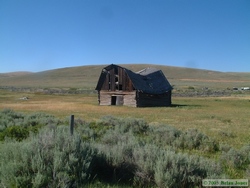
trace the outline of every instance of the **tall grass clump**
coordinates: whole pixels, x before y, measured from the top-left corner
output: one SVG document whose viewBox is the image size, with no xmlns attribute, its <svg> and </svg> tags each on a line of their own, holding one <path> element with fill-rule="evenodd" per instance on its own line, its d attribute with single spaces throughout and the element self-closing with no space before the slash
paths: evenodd
<svg viewBox="0 0 250 188">
<path fill-rule="evenodd" d="M 1 149 L 0 160 L 0 173 L 1 185 L 5 187 L 78 187 L 84 185 L 90 177 L 91 168 L 92 162 L 96 152 L 96 150 L 92 148 L 90 144 L 83 142 L 78 134 L 70 135 L 68 129 L 62 126 L 55 128 L 45 128 L 40 131 L 38 135 L 35 135 L 26 140 L 21 142 L 6 140 Z"/>
</svg>

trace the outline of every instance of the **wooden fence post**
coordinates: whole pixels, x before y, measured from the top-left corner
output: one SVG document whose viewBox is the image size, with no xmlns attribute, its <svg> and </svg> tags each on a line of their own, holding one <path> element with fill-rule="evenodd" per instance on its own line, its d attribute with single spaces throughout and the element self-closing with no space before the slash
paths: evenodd
<svg viewBox="0 0 250 188">
<path fill-rule="evenodd" d="M 70 123 L 69 121 L 70 129 L 70 134 L 73 135 L 74 129 L 74 115 L 71 115 L 70 118 Z"/>
</svg>

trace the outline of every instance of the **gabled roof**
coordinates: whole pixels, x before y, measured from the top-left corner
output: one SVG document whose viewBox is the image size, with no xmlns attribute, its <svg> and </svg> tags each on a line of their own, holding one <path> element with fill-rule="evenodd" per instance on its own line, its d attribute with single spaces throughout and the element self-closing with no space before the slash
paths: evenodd
<svg viewBox="0 0 250 188">
<path fill-rule="evenodd" d="M 112 64 L 108 66 L 103 68 L 100 76 L 96 87 L 95 90 L 101 90 L 103 84 L 105 80 L 106 76 L 108 72 L 109 71 L 114 68 L 117 67 L 119 67 L 124 69 L 126 69 L 117 65 Z"/>
<path fill-rule="evenodd" d="M 107 71 L 108 71 L 112 69 L 116 66 L 124 69 L 128 76 L 130 78 L 135 89 L 145 93 L 152 94 L 161 94 L 169 91 L 172 90 L 172 87 L 164 75 L 162 71 L 154 68 L 147 68 L 137 72 L 136 73 L 128 69 L 121 67 L 117 65 L 112 64 L 104 68 L 101 74 L 97 85 L 96 90 L 100 90 L 104 81 L 105 76 L 106 78 Z"/>
</svg>

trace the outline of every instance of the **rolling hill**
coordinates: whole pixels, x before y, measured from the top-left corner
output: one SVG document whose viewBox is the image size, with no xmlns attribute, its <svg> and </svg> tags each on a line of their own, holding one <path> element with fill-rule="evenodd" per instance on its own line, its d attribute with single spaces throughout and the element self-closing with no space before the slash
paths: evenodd
<svg viewBox="0 0 250 188">
<path fill-rule="evenodd" d="M 8 73 L 0 74 L 0 87 L 15 87 L 48 88 L 79 88 L 89 90 L 94 90 L 100 74 L 103 67 L 108 65 L 94 65 L 92 66 L 88 66 L 70 67 L 51 70 L 33 73 L 29 72 L 22 72 Z M 177 67 L 160 65 L 142 64 L 125 64 L 123 65 L 119 65 L 134 71 L 138 71 L 148 67 L 154 67 L 162 70 L 165 75 L 172 85 L 176 87 L 184 87 L 188 86 L 199 87 L 226 88 L 237 87 L 250 86 L 250 73 L 222 72 L 207 70 L 188 68 Z"/>
</svg>

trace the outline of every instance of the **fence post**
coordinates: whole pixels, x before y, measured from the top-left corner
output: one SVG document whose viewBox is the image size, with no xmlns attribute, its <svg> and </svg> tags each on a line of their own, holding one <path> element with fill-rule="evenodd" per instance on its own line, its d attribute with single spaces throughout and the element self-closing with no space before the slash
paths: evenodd
<svg viewBox="0 0 250 188">
<path fill-rule="evenodd" d="M 70 118 L 70 123 L 69 121 L 70 129 L 70 134 L 73 135 L 74 127 L 74 115 L 71 115 Z"/>
</svg>

